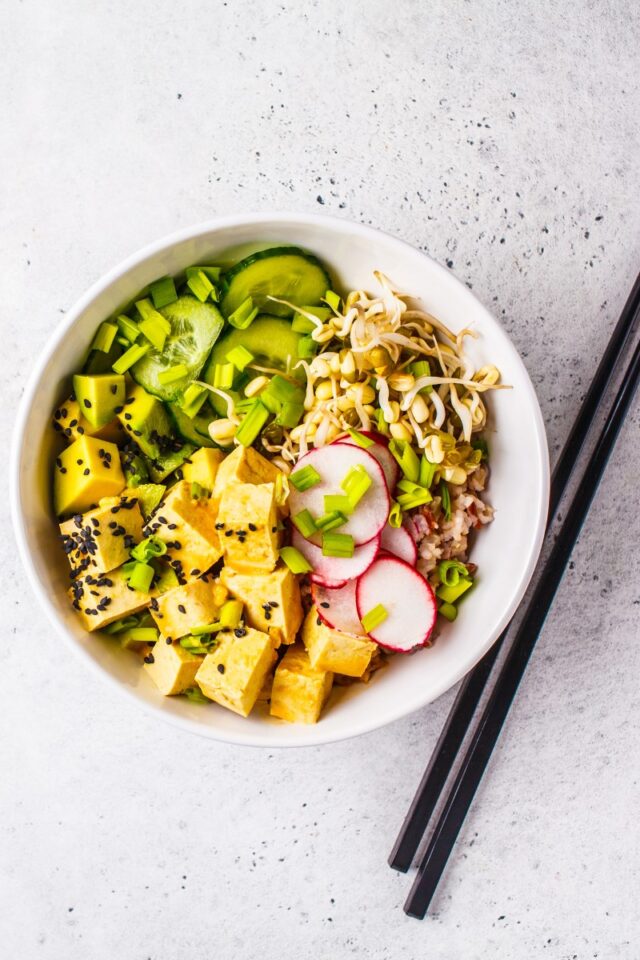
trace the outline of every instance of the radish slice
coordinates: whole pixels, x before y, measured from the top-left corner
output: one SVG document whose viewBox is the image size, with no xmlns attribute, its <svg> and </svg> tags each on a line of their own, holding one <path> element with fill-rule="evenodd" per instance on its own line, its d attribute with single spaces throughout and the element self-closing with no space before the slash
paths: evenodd
<svg viewBox="0 0 640 960">
<path fill-rule="evenodd" d="M 388 489 L 392 493 L 400 477 L 400 468 L 395 459 L 388 449 L 386 438 L 379 434 L 371 432 L 359 431 L 362 434 L 375 441 L 374 445 L 366 448 L 366 452 L 375 458 L 380 465 L 384 473 Z M 354 440 L 348 435 L 335 441 L 336 444 L 345 444 L 358 446 Z"/>
<path fill-rule="evenodd" d="M 352 535 L 356 546 L 367 543 L 377 537 L 386 523 L 390 507 L 389 495 L 383 471 L 376 459 L 360 447 L 344 444 L 332 444 L 312 450 L 298 461 L 294 472 L 307 466 L 312 466 L 320 476 L 321 481 L 305 491 L 298 491 L 291 483 L 289 501 L 291 514 L 295 516 L 301 510 L 308 509 L 315 518 L 325 514 L 324 497 L 328 494 L 344 494 L 341 484 L 352 467 L 363 466 L 373 482 L 345 523 L 338 532 Z"/>
<path fill-rule="evenodd" d="M 312 597 L 319 616 L 328 627 L 350 634 L 360 636 L 366 636 L 358 616 L 355 595 L 356 581 L 350 580 L 341 588 L 330 588 L 314 583 L 312 587 Z"/>
<path fill-rule="evenodd" d="M 409 531 L 403 527 L 395 528 L 387 524 L 383 529 L 381 536 L 381 549 L 399 558 L 414 567 L 417 559 L 417 547 L 415 542 Z"/>
<path fill-rule="evenodd" d="M 357 616 L 361 619 L 380 603 L 387 612 L 387 618 L 368 635 L 381 646 L 397 652 L 408 652 L 413 649 L 427 644 L 437 616 L 437 605 L 432 589 L 424 578 L 406 562 L 395 557 L 385 556 L 378 558 L 358 580 L 356 587 Z"/>
<path fill-rule="evenodd" d="M 304 538 L 298 531 L 294 530 L 292 537 L 292 545 L 302 553 L 314 569 L 310 575 L 312 581 L 328 587 L 337 587 L 344 586 L 348 580 L 357 578 L 368 569 L 375 559 L 378 553 L 380 540 L 379 536 L 359 547 L 355 548 L 353 556 L 349 558 L 335 557 L 324 557 L 322 549 Z"/>
</svg>

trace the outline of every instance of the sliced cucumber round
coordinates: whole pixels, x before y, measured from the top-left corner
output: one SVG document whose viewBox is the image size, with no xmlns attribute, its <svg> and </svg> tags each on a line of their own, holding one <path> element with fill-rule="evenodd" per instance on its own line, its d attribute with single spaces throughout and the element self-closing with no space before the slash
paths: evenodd
<svg viewBox="0 0 640 960">
<path fill-rule="evenodd" d="M 176 431 L 183 439 L 197 447 L 217 447 L 218 445 L 213 442 L 208 432 L 208 426 L 211 418 L 201 415 L 197 415 L 193 418 L 189 418 L 177 404 L 170 402 L 167 406 L 171 417 L 175 426 Z"/>
<path fill-rule="evenodd" d="M 224 275 L 221 302 L 222 311 L 228 318 L 249 296 L 260 310 L 276 316 L 290 317 L 294 311 L 267 298 L 272 296 L 284 299 L 299 306 L 318 304 L 332 284 L 324 265 L 314 256 L 296 247 L 275 247 L 254 253 L 239 262 Z"/>
<path fill-rule="evenodd" d="M 217 307 L 210 303 L 203 303 L 194 297 L 185 295 L 158 311 L 171 323 L 171 330 L 161 352 L 153 348 L 132 367 L 130 371 L 135 381 L 148 392 L 163 400 L 171 401 L 180 396 L 188 384 L 199 375 L 210 351 L 224 325 L 224 320 Z M 164 385 L 157 377 L 161 372 L 183 363 L 188 372 L 181 379 Z"/>
</svg>

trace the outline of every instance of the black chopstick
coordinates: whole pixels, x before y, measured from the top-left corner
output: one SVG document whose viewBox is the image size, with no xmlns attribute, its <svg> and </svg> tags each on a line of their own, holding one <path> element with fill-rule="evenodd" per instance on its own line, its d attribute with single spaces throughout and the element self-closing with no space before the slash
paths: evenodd
<svg viewBox="0 0 640 960">
<path fill-rule="evenodd" d="M 585 467 L 563 520 L 554 531 L 554 542 L 516 631 L 513 642 L 498 675 L 496 682 L 466 751 L 441 815 L 437 823 L 404 908 L 408 915 L 421 918 L 425 915 L 500 733 L 501 729 L 553 601 L 570 556 L 594 497 L 640 379 L 640 342 L 639 340 L 588 463 Z"/>
<path fill-rule="evenodd" d="M 406 872 L 411 865 L 462 745 L 509 628 L 507 628 L 492 647 L 462 682 L 430 760 L 387 862 L 395 869 Z M 629 296 L 612 334 L 554 469 L 550 491 L 549 524 L 554 517 L 603 396 L 636 327 L 640 310 L 640 274 Z"/>
</svg>

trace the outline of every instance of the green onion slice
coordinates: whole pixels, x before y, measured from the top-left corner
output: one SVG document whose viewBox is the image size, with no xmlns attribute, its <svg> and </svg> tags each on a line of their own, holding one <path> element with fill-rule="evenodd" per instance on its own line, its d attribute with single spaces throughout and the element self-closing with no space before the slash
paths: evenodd
<svg viewBox="0 0 640 960">
<path fill-rule="evenodd" d="M 313 569 L 304 556 L 294 547 L 288 546 L 280 549 L 279 556 L 290 570 L 295 574 L 303 574 L 311 571 Z"/>
<path fill-rule="evenodd" d="M 156 281 L 150 285 L 149 292 L 155 308 L 157 310 L 174 302 L 178 299 L 175 284 L 173 278 L 167 276 Z"/>
<path fill-rule="evenodd" d="M 223 604 L 220 610 L 219 621 L 223 629 L 234 629 L 238 627 L 242 619 L 243 613 L 243 603 L 239 600 L 229 600 Z"/>
<path fill-rule="evenodd" d="M 253 299 L 249 296 L 227 319 L 229 324 L 240 330 L 248 328 L 258 314 L 258 308 L 253 306 Z"/>
<path fill-rule="evenodd" d="M 441 582 L 448 586 L 456 586 L 461 578 L 469 579 L 469 573 L 467 567 L 462 563 L 456 560 L 447 560 L 439 562 L 438 571 Z"/>
<path fill-rule="evenodd" d="M 344 494 L 338 494 L 336 495 L 324 495 L 324 509 L 326 513 L 339 512 L 345 515 L 351 514 L 353 507 L 352 502 L 348 495 Z"/>
<path fill-rule="evenodd" d="M 259 400 L 255 400 L 251 409 L 245 414 L 235 435 L 237 442 L 246 447 L 250 446 L 257 438 L 269 417 L 269 412 L 266 408 Z"/>
<path fill-rule="evenodd" d="M 339 511 L 333 511 L 315 519 L 315 524 L 318 529 L 327 532 L 338 528 L 347 522 L 347 517 Z"/>
<path fill-rule="evenodd" d="M 392 504 L 389 515 L 388 522 L 391 527 L 398 528 L 402 525 L 403 512 L 401 506 L 397 501 L 393 501 Z"/>
<path fill-rule="evenodd" d="M 159 383 L 166 385 L 173 383 L 187 376 L 189 371 L 185 364 L 180 363 L 167 368 L 158 372 L 157 376 Z"/>
<path fill-rule="evenodd" d="M 151 536 L 140 541 L 131 551 L 131 555 L 134 559 L 144 563 L 154 558 L 162 556 L 167 553 L 167 548 L 166 543 L 156 536 Z"/>
<path fill-rule="evenodd" d="M 456 618 L 458 613 L 457 609 L 453 604 L 442 601 L 439 605 L 438 612 L 444 616 L 449 622 L 453 622 Z"/>
<path fill-rule="evenodd" d="M 355 547 L 352 535 L 333 532 L 324 532 L 322 539 L 322 550 L 324 556 L 339 557 L 349 558 L 353 556 Z"/>
<path fill-rule="evenodd" d="M 442 479 L 440 486 L 441 501 L 446 520 L 451 520 L 451 502 L 449 490 L 446 482 Z"/>
<path fill-rule="evenodd" d="M 350 468 L 345 477 L 341 483 L 341 487 L 345 492 L 351 504 L 351 511 L 355 508 L 372 484 L 372 480 L 363 465 L 359 465 Z"/>
<path fill-rule="evenodd" d="M 382 604 L 378 604 L 364 615 L 361 620 L 362 625 L 365 633 L 369 633 L 386 620 L 388 616 L 388 612 Z"/>
<path fill-rule="evenodd" d="M 253 362 L 255 358 L 253 354 L 241 344 L 240 344 L 230 350 L 226 357 L 227 362 L 232 364 L 239 371 L 243 371 L 247 365 Z"/>
<path fill-rule="evenodd" d="M 128 573 L 127 578 L 128 583 L 131 588 L 140 592 L 148 593 L 155 573 L 153 566 L 144 562 L 136 562 Z"/>
<path fill-rule="evenodd" d="M 214 286 L 206 274 L 202 270 L 198 270 L 190 275 L 192 276 L 187 275 L 187 285 L 193 294 L 202 302 L 206 301 L 214 289 Z"/>
<path fill-rule="evenodd" d="M 117 324 L 106 322 L 101 323 L 92 342 L 90 349 L 107 353 L 110 351 L 116 336 L 118 332 L 118 328 Z"/>
<path fill-rule="evenodd" d="M 313 517 L 308 509 L 304 509 L 292 517 L 292 521 L 303 537 L 307 539 L 317 532 L 317 527 Z"/>
<path fill-rule="evenodd" d="M 368 449 L 375 444 L 375 441 L 358 431 L 350 429 L 347 432 L 356 445 L 364 449 Z"/>
<path fill-rule="evenodd" d="M 118 374 L 123 374 L 128 370 L 152 348 L 150 343 L 134 344 L 112 365 L 113 371 Z"/>
<path fill-rule="evenodd" d="M 312 465 L 308 465 L 295 471 L 289 475 L 289 481 L 299 492 L 303 492 L 314 486 L 321 481 L 321 477 Z"/>
</svg>

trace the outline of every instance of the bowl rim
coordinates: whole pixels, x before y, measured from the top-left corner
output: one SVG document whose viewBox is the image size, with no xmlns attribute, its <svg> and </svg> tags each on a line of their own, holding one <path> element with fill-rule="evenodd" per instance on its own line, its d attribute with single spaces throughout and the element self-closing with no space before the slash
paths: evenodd
<svg viewBox="0 0 640 960">
<path fill-rule="evenodd" d="M 464 677 L 481 659 L 497 639 L 513 616 L 523 597 L 535 569 L 543 543 L 549 502 L 550 476 L 549 455 L 543 418 L 536 393 L 523 360 L 500 322 L 465 284 L 430 256 L 407 241 L 384 230 L 348 219 L 318 213 L 262 212 L 227 215 L 199 222 L 170 233 L 143 246 L 101 276 L 75 302 L 47 339 L 29 375 L 17 411 L 11 441 L 10 468 L 10 508 L 14 533 L 22 563 L 33 591 L 56 632 L 92 672 L 145 712 L 191 733 L 234 745 L 274 748 L 317 746 L 353 738 L 373 731 L 403 718 L 435 701 Z M 42 375 L 58 346 L 93 300 L 136 266 L 179 243 L 207 234 L 253 224 L 259 226 L 267 224 L 316 225 L 371 239 L 379 236 L 426 259 L 436 271 L 446 275 L 448 283 L 456 285 L 492 319 L 511 347 L 533 415 L 539 468 L 539 497 L 534 509 L 538 520 L 528 562 L 517 583 L 512 586 L 511 599 L 494 630 L 459 664 L 454 676 L 445 675 L 428 698 L 407 708 L 400 702 L 382 715 L 368 717 L 357 723 L 351 723 L 345 731 L 335 731 L 325 736 L 314 726 L 315 735 L 305 736 L 306 729 L 296 741 L 283 743 L 277 736 L 255 739 L 249 726 L 246 734 L 225 731 L 162 710 L 161 703 L 150 703 L 110 675 L 69 632 L 59 617 L 35 568 L 27 535 L 19 478 L 26 423 Z"/>
</svg>

